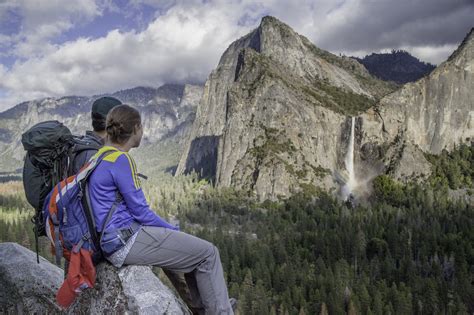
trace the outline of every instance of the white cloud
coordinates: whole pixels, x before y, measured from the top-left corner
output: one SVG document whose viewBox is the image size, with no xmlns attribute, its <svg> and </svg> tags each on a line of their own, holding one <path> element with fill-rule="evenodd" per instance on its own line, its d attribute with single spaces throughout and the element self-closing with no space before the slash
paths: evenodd
<svg viewBox="0 0 474 315">
<path fill-rule="evenodd" d="M 408 51 L 419 59 L 433 64 L 438 64 L 441 62 L 446 60 L 454 51 L 459 45 L 455 45 L 447 44 L 446 45 L 436 46 L 425 46 L 407 47 L 403 48 Z"/>
<path fill-rule="evenodd" d="M 71 28 L 78 23 L 86 23 L 101 13 L 94 0 L 68 1 L 70 0 L 43 0 L 39 1 L 31 0 L 7 0 L 0 8 L 0 20 L 8 19 L 14 16 L 21 18 L 21 26 L 16 33 L 9 34 L 10 46 L 11 44 L 10 54 L 17 57 L 28 58 L 35 56 L 40 56 L 50 53 L 55 49 L 49 41 L 60 35 Z"/>
<path fill-rule="evenodd" d="M 466 17 L 474 11 L 474 7 L 465 0 L 422 0 L 415 2 L 403 0 L 401 5 L 387 0 L 373 1 L 351 0 L 309 0 L 295 1 L 273 0 L 216 0 L 204 1 L 182 0 L 131 0 L 127 8 L 138 8 L 144 4 L 158 9 L 156 18 L 141 31 L 121 32 L 113 29 L 103 38 L 80 38 L 61 44 L 54 44 L 50 40 L 81 23 L 85 23 L 99 15 L 118 11 L 119 7 L 111 0 L 92 1 L 43 0 L 41 8 L 35 8 L 32 0 L 16 2 L 21 7 L 23 18 L 21 38 L 17 39 L 16 52 L 27 59 L 18 61 L 10 69 L 2 68 L 0 90 L 7 91 L 8 98 L 0 96 L 0 110 L 24 100 L 40 97 L 70 95 L 88 95 L 114 91 L 139 85 L 156 86 L 168 82 L 203 82 L 217 63 L 224 50 L 233 41 L 257 26 L 262 15 L 273 15 L 285 22 L 323 48 L 338 53 L 361 56 L 374 52 L 395 49 L 405 49 L 424 61 L 439 63 L 454 49 L 465 34 Z M 434 1 L 437 7 L 432 8 L 429 1 Z"/>
<path fill-rule="evenodd" d="M 13 92 L 10 100 L 16 97 L 23 99 L 48 96 L 58 96 L 66 94 L 76 94 L 87 95 L 106 92 L 139 85 L 159 85 L 166 82 L 202 82 L 216 64 L 224 49 L 235 39 L 247 32 L 250 28 L 236 28 L 238 16 L 233 16 L 235 11 L 231 10 L 225 12 L 222 8 L 205 5 L 196 5 L 184 8 L 178 6 L 170 9 L 166 15 L 155 20 L 142 33 L 112 31 L 102 38 L 96 39 L 83 38 L 54 47 L 54 50 L 43 57 L 31 58 L 23 63 L 17 63 L 5 74 L 0 84 L 0 88 Z"/>
<path fill-rule="evenodd" d="M 388 0 L 367 1 L 357 0 L 345 0 L 337 9 L 333 10 L 317 24 L 318 32 L 309 34 L 314 41 L 323 48 L 333 51 L 355 51 L 360 50 L 379 51 L 383 49 L 397 49 L 403 47 L 429 46 L 433 47 L 449 44 L 453 45 L 459 43 L 469 29 L 473 26 L 472 21 L 474 14 L 474 2 L 470 0 L 458 0 L 454 1 L 448 0 L 400 0 L 396 1 Z"/>
</svg>

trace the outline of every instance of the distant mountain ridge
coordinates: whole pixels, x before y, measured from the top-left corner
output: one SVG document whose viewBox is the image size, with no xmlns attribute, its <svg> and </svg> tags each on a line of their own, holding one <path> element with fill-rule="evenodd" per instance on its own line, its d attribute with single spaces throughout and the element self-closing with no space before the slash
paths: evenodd
<svg viewBox="0 0 474 315">
<path fill-rule="evenodd" d="M 404 84 L 409 82 L 413 82 L 427 75 L 436 68 L 434 65 L 420 61 L 419 59 L 413 56 L 406 51 L 402 50 L 392 50 L 392 53 L 373 53 L 362 58 L 352 57 L 364 65 L 371 74 L 385 81 L 392 81 L 400 84 Z"/>
<path fill-rule="evenodd" d="M 82 134 L 91 128 L 90 112 L 93 101 L 102 96 L 108 95 L 118 98 L 123 102 L 136 107 L 142 113 L 142 123 L 145 128 L 143 141 L 144 145 L 157 143 L 164 139 L 180 144 L 187 135 L 194 120 L 196 109 L 202 94 L 203 87 L 192 85 L 166 84 L 157 88 L 149 87 L 137 87 L 116 92 L 88 97 L 84 96 L 68 96 L 56 98 L 47 98 L 25 102 L 5 111 L 0 114 L 0 170 L 5 171 L 12 171 L 21 168 L 24 152 L 21 142 L 21 134 L 38 122 L 48 120 L 57 120 L 62 122 L 75 134 Z"/>
<path fill-rule="evenodd" d="M 50 97 L 23 102 L 15 106 L 0 113 L 0 119 L 9 118 L 15 118 L 22 114 L 26 113 L 31 105 L 35 103 L 45 104 L 51 101 L 57 105 L 48 105 L 50 112 L 63 111 L 71 110 L 74 113 L 89 112 L 93 101 L 98 98 L 104 96 L 112 96 L 119 99 L 124 103 L 128 103 L 140 107 L 148 105 L 159 105 L 175 103 L 179 102 L 184 92 L 186 85 L 174 84 L 166 84 L 157 88 L 140 86 L 111 93 L 107 93 L 90 96 L 76 96 Z M 68 115 L 65 111 L 63 114 Z"/>
</svg>

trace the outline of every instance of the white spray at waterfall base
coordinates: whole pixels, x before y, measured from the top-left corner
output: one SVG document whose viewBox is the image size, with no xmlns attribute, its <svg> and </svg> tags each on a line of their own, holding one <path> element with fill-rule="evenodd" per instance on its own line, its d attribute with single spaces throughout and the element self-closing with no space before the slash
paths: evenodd
<svg viewBox="0 0 474 315">
<path fill-rule="evenodd" d="M 344 162 L 345 162 L 345 166 L 348 174 L 348 178 L 343 187 L 342 188 L 342 196 L 345 201 L 353 194 L 355 187 L 356 189 L 357 184 L 355 176 L 354 163 L 354 153 L 355 121 L 355 117 L 351 117 L 351 131 L 349 143 L 348 148 Z"/>
</svg>

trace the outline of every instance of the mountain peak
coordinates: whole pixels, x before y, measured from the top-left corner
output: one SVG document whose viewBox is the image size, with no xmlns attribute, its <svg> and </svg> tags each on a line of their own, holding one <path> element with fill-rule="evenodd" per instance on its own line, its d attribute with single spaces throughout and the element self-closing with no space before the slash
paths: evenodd
<svg viewBox="0 0 474 315">
<path fill-rule="evenodd" d="M 281 27 L 290 28 L 290 26 L 289 26 L 275 17 L 271 16 L 267 15 L 269 16 L 264 16 L 261 20 L 261 22 L 259 28 L 266 27 L 266 26 L 277 27 Z"/>
<path fill-rule="evenodd" d="M 222 79 L 230 85 L 238 78 L 245 55 L 241 55 L 242 50 L 249 48 L 257 52 L 261 60 L 267 59 L 278 64 L 278 68 L 287 73 L 291 73 L 303 79 L 311 86 L 316 82 L 323 82 L 343 91 L 363 95 L 373 100 L 392 91 L 392 87 L 387 84 L 372 77 L 362 65 L 353 59 L 339 57 L 314 45 L 310 40 L 294 31 L 291 27 L 273 16 L 265 16 L 258 27 L 248 34 L 233 42 L 223 54 L 218 65 L 218 71 L 232 70 Z"/>
<path fill-rule="evenodd" d="M 282 47 L 292 47 L 296 43 L 299 36 L 291 27 L 273 16 L 264 16 L 261 21 L 258 27 L 248 34 L 235 42 L 229 47 L 228 52 L 230 49 L 230 54 L 234 55 L 238 54 L 241 49 L 249 47 L 260 53 L 268 54 L 273 48 L 278 46 Z"/>
<path fill-rule="evenodd" d="M 226 67 L 230 66 L 235 67 L 237 58 L 239 55 L 242 49 L 249 48 L 267 56 L 275 55 L 275 51 L 281 52 L 295 47 L 301 45 L 300 37 L 291 27 L 272 16 L 264 16 L 261 20 L 260 25 L 248 34 L 233 42 L 227 49 L 221 57 L 218 65 Z"/>
<path fill-rule="evenodd" d="M 290 46 L 297 45 L 299 40 L 300 35 L 295 32 L 291 27 L 278 19 L 272 16 L 263 17 L 259 26 L 257 30 L 259 35 L 260 43 L 262 49 L 269 48 L 275 45 L 280 46 L 281 44 Z"/>
<path fill-rule="evenodd" d="M 273 16 L 267 15 L 263 17 L 262 16 L 261 23 L 261 24 L 270 23 L 274 23 L 278 24 L 279 23 L 283 23 L 280 20 Z"/>
</svg>

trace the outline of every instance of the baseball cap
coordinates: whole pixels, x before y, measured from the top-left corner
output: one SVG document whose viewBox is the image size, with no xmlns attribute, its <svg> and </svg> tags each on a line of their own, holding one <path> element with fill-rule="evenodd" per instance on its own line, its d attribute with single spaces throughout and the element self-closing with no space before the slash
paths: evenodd
<svg viewBox="0 0 474 315">
<path fill-rule="evenodd" d="M 102 97 L 94 101 L 91 112 L 93 114 L 95 113 L 100 115 L 104 117 L 105 118 L 110 110 L 114 107 L 122 104 L 123 103 L 119 100 L 113 97 L 105 96 L 107 97 Z"/>
</svg>

